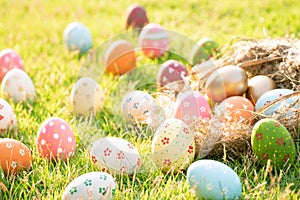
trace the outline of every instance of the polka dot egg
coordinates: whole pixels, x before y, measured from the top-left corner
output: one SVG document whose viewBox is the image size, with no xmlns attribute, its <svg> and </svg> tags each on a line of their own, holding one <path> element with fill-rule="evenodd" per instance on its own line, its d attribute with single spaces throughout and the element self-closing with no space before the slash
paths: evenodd
<svg viewBox="0 0 300 200">
<path fill-rule="evenodd" d="M 1 82 L 4 76 L 10 69 L 14 68 L 18 68 L 23 70 L 24 68 L 23 60 L 21 58 L 19 54 L 15 51 L 11 49 L 5 49 L 0 52 L 0 80 Z"/>
<path fill-rule="evenodd" d="M 74 115 L 84 116 L 87 117 L 91 115 L 95 115 L 98 111 L 102 109 L 104 105 L 104 94 L 102 89 L 94 79 L 87 77 L 81 77 L 75 84 L 72 90 L 70 97 L 70 101 L 73 108 L 73 111 Z"/>
<path fill-rule="evenodd" d="M 254 107 L 253 105 L 248 99 L 241 96 L 234 96 L 228 98 L 223 101 L 218 105 L 216 107 L 215 111 L 217 116 L 225 119 L 225 121 L 232 122 L 236 122 L 243 121 L 251 117 L 254 111 Z"/>
<path fill-rule="evenodd" d="M 167 32 L 160 25 L 151 23 L 145 26 L 142 30 L 139 37 L 139 43 L 142 50 L 145 55 L 151 58 L 157 58 L 162 56 L 166 53 L 165 52 L 169 50 L 169 42 Z"/>
<path fill-rule="evenodd" d="M 24 144 L 14 139 L 6 138 L 2 138 L 4 139 L 0 139 L 0 166 L 5 174 L 14 174 L 23 170 L 25 170 L 31 167 L 32 157 L 31 158 L 31 153 L 28 147 Z"/>
<path fill-rule="evenodd" d="M 241 195 L 242 191 L 242 185 L 239 177 L 235 171 L 234 171 L 228 166 L 220 162 L 213 160 L 198 160 L 190 165 L 187 171 L 187 180 L 190 187 L 195 193 L 199 199 L 216 199 L 220 200 L 224 199 L 234 199 L 238 200 Z"/>
<path fill-rule="evenodd" d="M 11 98 L 12 98 L 15 103 L 26 101 L 26 100 L 33 101 L 35 100 L 35 90 L 34 85 L 31 79 L 28 74 L 24 71 L 20 69 L 16 68 L 14 68 L 7 72 L 2 81 L 2 91 L 6 97 Z"/>
<path fill-rule="evenodd" d="M 76 22 L 71 22 L 65 29 L 63 35 L 63 39 L 68 50 L 70 51 L 77 50 L 81 53 L 86 53 L 92 46 L 92 37 L 90 32 L 82 23 Z"/>
<path fill-rule="evenodd" d="M 172 118 L 165 121 L 159 126 L 155 133 L 152 143 L 152 157 L 155 163 L 163 172 L 173 171 L 178 171 L 186 169 L 191 162 L 194 158 L 195 154 L 195 147 L 194 134 L 182 120 Z"/>
<path fill-rule="evenodd" d="M 10 129 L 14 127 L 15 127 L 16 123 L 16 117 L 12 107 L 10 106 L 8 102 L 1 98 L 0 99 L 0 135 L 4 135 L 4 133 Z"/>
<path fill-rule="evenodd" d="M 71 181 L 67 186 L 64 191 L 62 197 L 63 200 L 70 200 L 87 199 L 108 200 L 112 199 L 115 194 L 116 186 L 114 179 L 110 174 L 103 172 L 88 172 L 90 173 L 85 173 Z"/>
<path fill-rule="evenodd" d="M 92 160 L 98 168 L 99 170 L 104 171 L 109 171 L 115 173 L 121 174 L 125 173 L 128 174 L 132 174 L 138 170 L 139 170 L 141 164 L 141 160 L 140 155 L 138 151 L 133 144 L 121 138 L 111 137 L 106 137 L 98 140 L 93 143 L 91 150 L 91 156 Z"/>
<path fill-rule="evenodd" d="M 60 159 L 65 160 L 73 156 L 76 148 L 76 141 L 74 133 L 69 125 L 63 119 L 56 117 L 52 117 L 43 122 L 38 132 L 37 139 L 37 145 L 39 154 L 43 157 L 49 159 Z"/>
</svg>

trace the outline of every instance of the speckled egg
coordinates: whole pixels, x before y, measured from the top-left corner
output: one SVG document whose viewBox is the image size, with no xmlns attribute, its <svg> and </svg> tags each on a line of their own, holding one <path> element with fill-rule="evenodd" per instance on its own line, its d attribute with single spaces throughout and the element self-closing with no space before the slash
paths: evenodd
<svg viewBox="0 0 300 200">
<path fill-rule="evenodd" d="M 66 46 L 69 51 L 77 50 L 78 51 L 81 53 L 86 53 L 91 47 L 92 49 L 92 36 L 90 32 L 82 23 L 76 22 L 71 22 L 65 29 L 63 35 L 63 39 Z"/>
<path fill-rule="evenodd" d="M 14 139 L 6 138 L 2 138 L 4 139 L 0 139 L 0 165 L 2 169 L 5 174 L 14 174 L 23 170 L 25 170 L 31 167 L 32 157 L 31 158 L 31 153 L 28 147 L 24 144 Z"/>
<path fill-rule="evenodd" d="M 111 44 L 110 45 L 106 52 L 105 57 L 106 73 L 111 73 L 115 75 L 121 75 L 129 71 L 130 71 L 136 67 L 136 57 L 134 47 L 128 41 L 121 39 L 116 41 L 115 41 Z"/>
<path fill-rule="evenodd" d="M 157 74 L 157 82 L 158 86 L 162 87 L 170 83 L 177 81 L 183 80 L 183 76 L 184 77 L 188 75 L 188 71 L 187 70 L 179 61 L 173 60 L 168 60 L 162 64 Z"/>
<path fill-rule="evenodd" d="M 281 169 L 286 165 L 293 163 L 295 159 L 296 153 L 295 145 L 293 140 L 290 134 L 286 128 L 281 124 L 277 121 L 273 119 L 266 118 L 262 119 L 256 123 L 252 130 L 251 139 L 251 143 L 254 154 L 257 156 L 259 161 L 263 164 L 267 164 L 268 159 L 271 159 L 271 164 Z"/>
<path fill-rule="evenodd" d="M 134 29 L 139 28 L 143 28 L 147 23 L 148 25 L 148 19 L 146 11 L 142 6 L 134 4 L 129 6 L 126 11 L 126 29 L 132 28 Z"/>
<path fill-rule="evenodd" d="M 28 74 L 24 71 L 18 68 L 14 68 L 7 72 L 2 81 L 2 86 L 1 88 L 4 95 L 8 98 L 12 98 L 15 103 L 23 102 L 27 100 L 31 101 L 31 102 L 35 100 L 35 88 L 33 83 L 31 79 Z"/>
<path fill-rule="evenodd" d="M 43 157 L 49 159 L 59 159 L 66 160 L 74 155 L 76 147 L 76 141 L 75 136 L 73 131 L 67 122 L 60 118 L 56 117 L 51 117 L 44 121 L 40 127 L 38 131 L 37 138 L 36 142 L 39 154 Z"/>
<path fill-rule="evenodd" d="M 15 51 L 11 49 L 5 49 L 0 52 L 0 81 L 2 81 L 2 80 L 5 75 L 9 70 L 14 68 L 18 68 L 23 70 L 24 68 L 23 60 L 21 58 L 19 54 Z"/>
<path fill-rule="evenodd" d="M 256 112 L 268 104 L 272 103 L 273 102 L 277 99 L 282 97 L 283 96 L 288 95 L 294 93 L 294 91 L 287 89 L 274 89 L 264 93 L 257 101 L 255 107 Z M 291 97 L 275 104 L 269 108 L 264 111 L 264 115 L 270 116 L 278 111 L 280 107 L 284 106 L 288 107 L 295 102 L 296 102 L 297 98 L 296 95 L 295 97 Z M 299 105 L 297 104 L 293 107 L 296 109 Z"/>
<path fill-rule="evenodd" d="M 81 199 L 98 200 L 109 200 L 113 198 L 115 194 L 116 188 L 116 186 L 114 178 L 109 174 L 105 172 L 90 172 L 82 175 L 76 178 L 69 183 L 65 189 L 62 196 L 62 200 L 77 200 Z"/>
<path fill-rule="evenodd" d="M 195 147 L 194 134 L 184 122 L 178 119 L 171 118 L 165 121 L 158 127 L 155 133 L 152 143 L 152 157 L 155 163 L 163 172 L 174 171 L 178 171 L 183 170 L 187 168 L 194 158 L 195 154 Z"/>
<path fill-rule="evenodd" d="M 205 89 L 208 96 L 208 97 L 214 101 L 219 103 L 225 99 L 232 96 L 242 96 L 246 91 L 248 87 L 248 77 L 245 71 L 241 68 L 236 66 L 230 65 L 228 65 L 220 68 L 213 72 L 208 78 L 205 85 Z"/>
<path fill-rule="evenodd" d="M 14 112 L 12 107 L 10 106 L 8 102 L 1 98 L 0 99 L 0 135 L 4 135 L 7 131 L 14 127 L 15 127 L 16 123 L 17 123 L 16 118 L 16 116 Z"/>
<path fill-rule="evenodd" d="M 141 165 L 141 160 L 140 155 L 138 151 L 133 144 L 121 138 L 113 137 L 106 137 L 98 140 L 94 142 L 92 146 L 90 155 L 93 162 L 97 166 L 99 170 L 104 171 L 109 171 L 113 173 L 124 174 L 132 174 L 138 171 Z"/>
<path fill-rule="evenodd" d="M 103 91 L 101 87 L 96 81 L 91 78 L 87 77 L 82 77 L 76 82 L 72 90 L 70 97 L 70 102 L 72 106 L 74 115 L 84 116 L 87 117 L 91 115 L 94 115 L 103 108 L 104 104 L 104 95 Z"/>
<path fill-rule="evenodd" d="M 194 91 L 186 91 L 188 92 L 181 93 L 177 96 L 177 100 L 175 108 L 175 112 L 174 117 L 178 119 L 180 119 L 184 122 L 189 125 L 196 122 L 200 118 L 208 121 L 211 117 L 211 111 L 210 106 L 204 96 L 199 93 L 200 92 Z"/>
<path fill-rule="evenodd" d="M 121 109 L 124 117 L 128 122 L 136 124 L 142 123 L 143 124 L 147 124 L 151 123 L 151 110 L 158 106 L 157 105 L 155 99 L 149 94 L 146 92 L 137 90 L 127 93 L 123 98 L 121 104 Z"/>
<path fill-rule="evenodd" d="M 139 44 L 142 49 L 143 53 L 148 57 L 153 58 L 157 58 L 162 56 L 166 53 L 165 52 L 169 50 L 169 43 L 167 31 L 163 29 L 160 25 L 151 23 L 144 26 L 139 36 Z"/>
<path fill-rule="evenodd" d="M 217 116 L 224 118 L 226 121 L 231 122 L 239 122 L 244 121 L 250 117 L 251 117 L 254 111 L 254 107 L 253 105 L 248 99 L 241 96 L 233 96 L 226 99 L 216 106 L 215 111 Z"/>
<path fill-rule="evenodd" d="M 195 191 L 196 196 L 200 199 L 216 199 L 220 200 L 224 199 L 234 199 L 238 200 L 241 195 L 242 191 L 242 185 L 239 177 L 236 172 L 226 165 L 220 162 L 213 160 L 198 160 L 190 165 L 187 171 L 187 180 L 189 185 L 191 189 Z"/>
</svg>

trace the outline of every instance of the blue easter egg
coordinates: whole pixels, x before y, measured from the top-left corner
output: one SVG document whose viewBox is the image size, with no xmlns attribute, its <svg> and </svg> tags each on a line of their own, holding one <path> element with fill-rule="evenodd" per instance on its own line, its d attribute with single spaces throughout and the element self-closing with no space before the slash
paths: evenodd
<svg viewBox="0 0 300 200">
<path fill-rule="evenodd" d="M 196 195 L 199 199 L 239 199 L 242 192 L 242 185 L 239 176 L 228 166 L 220 162 L 212 160 L 200 160 L 195 162 L 190 165 L 187 171 L 187 179 L 190 187 L 195 191 Z"/>
<path fill-rule="evenodd" d="M 86 53 L 92 46 L 92 37 L 90 32 L 82 23 L 76 22 L 72 22 L 65 28 L 63 36 L 64 41 L 69 51 L 78 50 L 81 52 L 79 53 Z"/>
<path fill-rule="evenodd" d="M 265 93 L 257 100 L 255 108 L 256 111 L 260 110 L 262 107 L 273 102 L 277 99 L 283 96 L 285 96 L 293 93 L 295 92 L 289 89 L 274 89 L 269 91 L 268 91 Z M 269 116 L 277 112 L 279 108 L 284 105 L 288 107 L 296 101 L 298 97 L 291 97 L 287 99 L 286 99 L 275 104 L 266 110 L 264 111 L 264 115 L 265 115 Z M 295 110 L 298 106 L 298 104 L 297 104 L 294 106 Z M 289 115 L 289 113 L 285 113 L 288 115 Z"/>
</svg>

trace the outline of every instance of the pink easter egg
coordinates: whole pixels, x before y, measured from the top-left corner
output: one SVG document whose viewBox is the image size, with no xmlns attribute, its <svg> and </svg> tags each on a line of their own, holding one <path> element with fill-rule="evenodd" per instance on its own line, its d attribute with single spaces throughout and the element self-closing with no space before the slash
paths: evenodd
<svg viewBox="0 0 300 200">
<path fill-rule="evenodd" d="M 139 37 L 139 41 L 140 47 L 141 47 L 144 54 L 148 57 L 153 58 L 157 58 L 162 56 L 166 53 L 165 52 L 169 50 L 169 42 L 167 33 L 160 25 L 151 23 L 149 24 L 145 25 L 141 32 Z"/>
<path fill-rule="evenodd" d="M 24 65 L 22 60 L 18 53 L 15 51 L 11 49 L 5 49 L 0 52 L 0 80 L 1 82 L 4 76 L 10 69 L 14 68 L 18 68 L 23 70 L 24 69 Z"/>
<path fill-rule="evenodd" d="M 179 62 L 175 60 L 168 60 L 162 64 L 158 72 L 157 77 L 157 84 L 162 87 L 172 82 L 181 80 L 184 78 L 181 78 L 188 75 L 188 72 L 184 66 Z"/>
<path fill-rule="evenodd" d="M 176 104 L 175 109 L 175 118 L 180 119 L 189 125 L 196 122 L 199 118 L 206 120 L 210 120 L 211 116 L 211 110 L 209 104 L 203 95 L 196 91 L 188 91 L 178 95 Z"/>
<path fill-rule="evenodd" d="M 62 119 L 57 117 L 52 117 L 43 122 L 38 132 L 37 141 L 37 145 L 39 154 L 43 157 L 49 159 L 60 159 L 65 160 L 73 156 L 76 148 L 76 141 L 74 133 L 68 123 Z"/>
<path fill-rule="evenodd" d="M 127 8 L 126 13 L 126 29 L 129 29 L 130 27 L 134 29 L 137 28 L 141 28 L 147 24 L 148 24 L 148 19 L 146 11 L 142 6 L 138 5 L 131 5 Z"/>
</svg>

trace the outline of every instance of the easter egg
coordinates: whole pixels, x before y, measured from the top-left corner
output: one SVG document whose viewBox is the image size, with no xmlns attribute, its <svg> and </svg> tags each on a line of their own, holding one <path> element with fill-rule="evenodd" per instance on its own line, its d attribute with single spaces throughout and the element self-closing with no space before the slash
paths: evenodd
<svg viewBox="0 0 300 200">
<path fill-rule="evenodd" d="M 73 112 L 75 115 L 84 116 L 86 117 L 91 115 L 95 115 L 98 111 L 102 109 L 104 105 L 104 94 L 102 89 L 94 79 L 87 77 L 82 77 L 76 82 L 72 90 L 70 97 L 70 101 L 73 108 Z"/>
<path fill-rule="evenodd" d="M 132 28 L 134 29 L 139 28 L 143 28 L 147 23 L 148 25 L 148 19 L 146 11 L 142 6 L 138 5 L 131 5 L 127 8 L 126 13 L 126 29 Z"/>
<path fill-rule="evenodd" d="M 115 194 L 116 187 L 114 178 L 109 174 L 105 172 L 90 172 L 81 175 L 70 182 L 65 189 L 62 196 L 62 200 L 77 200 L 81 199 L 98 200 L 109 200 L 113 198 Z"/>
<path fill-rule="evenodd" d="M 155 99 L 149 94 L 146 92 L 137 90 L 127 93 L 123 98 L 121 104 L 121 109 L 124 117 L 128 122 L 136 124 L 137 123 L 143 123 L 147 124 L 151 123 L 151 111 L 155 109 L 157 106 Z"/>
<path fill-rule="evenodd" d="M 180 93 L 177 97 L 177 98 L 174 117 L 178 119 L 180 119 L 184 122 L 189 125 L 196 122 L 200 118 L 205 120 L 209 120 L 211 117 L 211 110 L 209 105 L 207 101 L 203 95 L 196 91 L 186 91 L 188 92 Z"/>
<path fill-rule="evenodd" d="M 19 102 L 23 102 L 27 100 L 32 101 L 36 100 L 35 99 L 35 90 L 34 85 L 31 79 L 28 74 L 24 71 L 18 68 L 14 68 L 7 72 L 2 81 L 2 86 L 1 88 L 4 95 L 9 98 L 12 98 L 14 102 L 18 103 Z"/>
<path fill-rule="evenodd" d="M 184 77 L 188 75 L 188 72 L 184 66 L 179 62 L 175 60 L 168 60 L 162 64 L 158 72 L 157 77 L 157 84 L 161 87 L 162 87 L 172 82 L 183 80 L 182 76 L 183 77 Z"/>
<path fill-rule="evenodd" d="M 229 65 L 220 68 L 213 72 L 208 78 L 205 87 L 206 92 L 209 98 L 218 103 L 231 96 L 242 96 L 246 91 L 248 87 L 248 78 L 246 73 L 242 68 L 235 66 Z"/>
<path fill-rule="evenodd" d="M 31 153 L 28 147 L 24 144 L 14 139 L 6 138 L 2 138 L 4 139 L 0 139 L 0 166 L 5 174 L 14 174 L 23 170 L 25 170 L 31 167 L 32 157 L 31 158 Z"/>
<path fill-rule="evenodd" d="M 76 22 L 71 22 L 65 29 L 63 35 L 63 39 L 66 46 L 69 51 L 77 50 L 81 53 L 86 53 L 92 46 L 92 36 L 90 32 L 82 23 Z"/>
<path fill-rule="evenodd" d="M 163 29 L 160 25 L 151 23 L 144 26 L 139 36 L 139 44 L 144 54 L 148 57 L 153 58 L 157 58 L 162 56 L 166 53 L 165 52 L 169 50 L 169 43 L 167 31 Z"/>
<path fill-rule="evenodd" d="M 200 80 L 201 80 L 208 76 L 217 69 L 217 68 L 214 61 L 211 59 L 208 60 L 203 62 L 199 64 L 194 65 L 192 69 L 191 68 L 191 73 L 195 75 L 199 81 Z"/>
<path fill-rule="evenodd" d="M 37 138 L 36 142 L 38 151 L 41 157 L 49 159 L 59 159 L 66 160 L 74 155 L 76 147 L 76 141 L 74 133 L 68 123 L 62 119 L 57 117 L 51 117 L 44 121 L 40 127 L 38 131 Z"/>
<path fill-rule="evenodd" d="M 0 52 L 0 81 L 2 81 L 2 80 L 5 75 L 9 70 L 14 68 L 18 68 L 23 70 L 24 69 L 24 65 L 22 60 L 19 54 L 15 51 L 11 49 L 5 49 Z"/>
<path fill-rule="evenodd" d="M 187 171 L 187 180 L 189 185 L 191 189 L 195 191 L 196 196 L 200 199 L 216 199 L 220 200 L 224 199 L 237 199 L 241 196 L 242 190 L 242 185 L 239 177 L 237 173 L 228 166 L 220 162 L 213 160 L 198 160 L 190 165 Z"/>
<path fill-rule="evenodd" d="M 94 142 L 92 146 L 90 155 L 93 162 L 97 166 L 99 170 L 104 171 L 109 171 L 114 173 L 123 174 L 132 174 L 138 170 L 141 165 L 141 160 L 140 155 L 138 151 L 133 144 L 121 138 L 113 137 L 106 137 L 98 140 Z"/>
<path fill-rule="evenodd" d="M 195 147 L 194 134 L 184 122 L 178 119 L 171 118 L 163 122 L 157 129 L 154 136 L 152 143 L 152 157 L 155 163 L 163 172 L 173 171 L 178 171 L 183 170 L 187 168 L 194 158 L 195 154 Z"/>
<path fill-rule="evenodd" d="M 215 57 L 217 55 L 218 51 L 218 44 L 213 40 L 209 38 L 203 38 L 197 42 L 199 46 L 200 46 L 204 48 L 206 53 L 207 53 L 209 57 Z"/>
<path fill-rule="evenodd" d="M 116 41 L 115 41 L 111 44 L 107 50 L 105 55 L 106 71 L 107 73 L 111 73 L 115 75 L 121 75 L 131 70 L 136 67 L 136 57 L 135 53 L 134 48 L 128 41 L 121 39 Z"/>
<path fill-rule="evenodd" d="M 260 97 L 266 92 L 271 90 L 276 89 L 276 84 L 274 80 L 266 76 L 260 75 L 256 76 L 252 77 L 254 78 L 249 79 L 248 84 L 248 88 L 246 94 L 246 96 L 254 105 Z"/>
<path fill-rule="evenodd" d="M 2 135 L 7 131 L 12 128 L 16 125 L 16 117 L 14 113 L 13 109 L 9 104 L 8 102 L 1 98 L 0 99 L 0 135 Z"/>
<path fill-rule="evenodd" d="M 262 164 L 267 164 L 268 159 L 270 159 L 272 165 L 282 169 L 286 165 L 293 163 L 295 159 L 296 153 L 295 145 L 293 140 L 290 134 L 286 128 L 281 124 L 277 121 L 273 119 L 266 118 L 258 121 L 254 126 L 252 130 L 251 139 L 252 150 Z"/>
<path fill-rule="evenodd" d="M 274 89 L 264 93 L 257 101 L 255 106 L 255 110 L 257 111 L 259 110 L 268 104 L 269 104 L 275 101 L 275 100 L 284 96 L 287 95 L 294 93 L 294 91 L 287 89 Z M 292 104 L 297 101 L 297 96 L 293 97 L 291 97 L 289 98 L 274 104 L 274 105 L 264 111 L 264 115 L 270 116 L 270 115 L 274 114 L 278 111 L 281 106 L 285 106 L 288 107 Z M 295 110 L 298 106 L 298 104 L 297 104 L 294 106 Z M 287 113 L 286 113 L 287 115 L 289 114 Z"/>
<path fill-rule="evenodd" d="M 223 117 L 226 121 L 231 122 L 239 122 L 244 121 L 250 117 L 251 117 L 254 111 L 254 107 L 253 105 L 248 99 L 241 96 L 233 96 L 228 98 L 223 101 L 217 106 L 216 107 L 215 111 L 217 116 Z"/>
<path fill-rule="evenodd" d="M 195 65 L 206 61 L 209 60 L 210 56 L 208 53 L 208 52 L 203 46 L 202 47 L 200 43 L 196 43 L 192 49 L 190 53 L 189 60 L 189 62 L 193 65 Z"/>
</svg>

